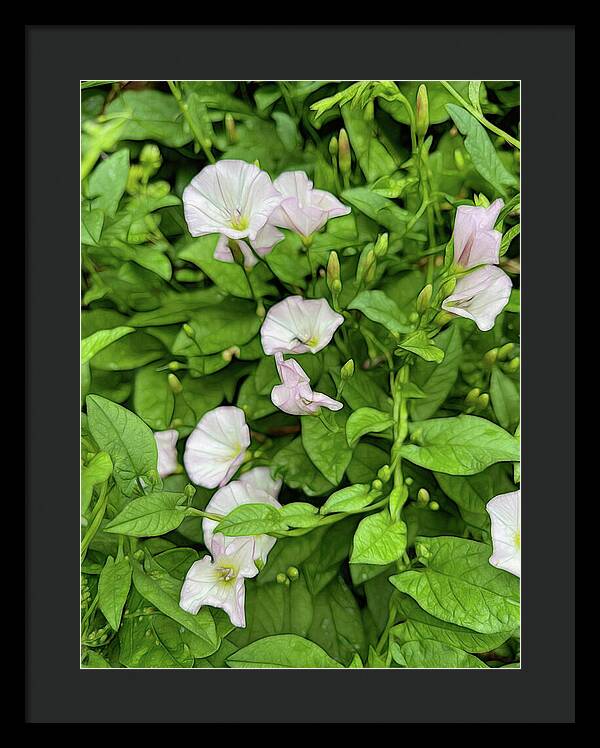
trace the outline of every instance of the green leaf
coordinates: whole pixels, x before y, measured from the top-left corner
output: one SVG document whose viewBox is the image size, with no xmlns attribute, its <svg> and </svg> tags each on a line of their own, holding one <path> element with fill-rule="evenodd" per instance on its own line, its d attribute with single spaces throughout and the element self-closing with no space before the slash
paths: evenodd
<svg viewBox="0 0 600 748">
<path fill-rule="evenodd" d="M 385 431 L 394 425 L 394 420 L 390 414 L 373 408 L 360 408 L 351 414 L 348 418 L 346 425 L 346 435 L 349 446 L 353 447 L 363 435 L 370 433 L 379 433 Z"/>
<path fill-rule="evenodd" d="M 125 148 L 118 151 L 99 163 L 88 178 L 86 194 L 91 200 L 92 209 L 101 209 L 109 216 L 114 217 L 126 187 L 129 171 L 129 150 Z"/>
<path fill-rule="evenodd" d="M 350 105 L 343 105 L 341 110 L 345 126 L 354 152 L 367 181 L 372 182 L 381 177 L 393 173 L 397 168 L 395 160 L 377 138 L 374 121 L 368 118 L 366 110 Z"/>
<path fill-rule="evenodd" d="M 414 217 L 412 213 L 400 207 L 392 201 L 372 191 L 366 187 L 358 187 L 342 191 L 342 198 L 377 223 L 391 231 L 405 233 L 407 223 Z"/>
<path fill-rule="evenodd" d="M 330 495 L 326 502 L 319 510 L 324 515 L 336 512 L 347 512 L 361 509 L 369 505 L 373 500 L 377 494 L 372 495 L 370 484 L 356 484 L 339 490 Z"/>
<path fill-rule="evenodd" d="M 489 668 L 484 662 L 473 655 L 469 654 L 458 648 L 433 640 L 424 639 L 417 641 L 411 641 L 399 646 L 392 647 L 392 653 L 395 661 L 402 666 L 409 668 L 450 668 L 454 669 L 475 668 Z"/>
<path fill-rule="evenodd" d="M 444 351 L 433 343 L 424 331 L 419 330 L 408 335 L 399 343 L 399 347 L 409 351 L 417 355 L 425 361 L 439 363 L 443 361 L 444 357 Z"/>
<path fill-rule="evenodd" d="M 269 504 L 259 503 L 250 503 L 236 506 L 215 528 L 215 533 L 220 533 L 227 536 L 247 536 L 273 533 L 287 530 L 288 526 L 277 508 Z"/>
<path fill-rule="evenodd" d="M 158 614 L 137 616 L 125 619 L 119 633 L 119 662 L 127 668 L 192 668 L 194 664 L 194 657 L 189 647 L 184 640 L 178 624 L 166 616 Z"/>
<path fill-rule="evenodd" d="M 440 364 L 428 363 L 422 360 L 417 360 L 412 370 L 412 377 L 415 383 L 424 390 L 426 397 L 411 404 L 411 413 L 413 420 L 424 420 L 433 416 L 450 392 L 456 380 L 462 353 L 460 330 L 458 325 L 452 325 L 436 337 L 435 342 L 445 353 L 443 360 Z"/>
<path fill-rule="evenodd" d="M 506 196 L 506 187 L 518 187 L 518 181 L 514 175 L 507 171 L 499 157 L 484 127 L 466 110 L 454 104 L 447 104 L 446 108 L 460 131 L 465 137 L 465 147 L 471 157 L 475 169 L 501 194 Z"/>
<path fill-rule="evenodd" d="M 179 148 L 192 140 L 192 136 L 184 125 L 184 119 L 181 111 L 173 95 L 150 89 L 137 91 L 124 91 L 106 107 L 105 114 L 111 118 L 116 115 L 122 119 L 123 127 L 119 137 L 124 140 L 152 140 L 173 148 Z"/>
<path fill-rule="evenodd" d="M 81 363 L 83 364 L 88 362 L 98 353 L 112 343 L 130 333 L 135 331 L 132 327 L 121 326 L 106 330 L 99 330 L 88 337 L 83 339 L 81 343 Z"/>
<path fill-rule="evenodd" d="M 511 243 L 515 237 L 519 235 L 520 231 L 520 223 L 510 228 L 503 236 L 501 241 L 500 250 L 500 257 L 507 253 Z"/>
<path fill-rule="evenodd" d="M 303 446 L 302 439 L 298 437 L 276 453 L 271 463 L 271 467 L 274 477 L 282 477 L 286 485 L 293 489 L 299 489 L 308 496 L 320 496 L 330 492 L 334 487 L 332 483 L 325 478 L 310 460 Z"/>
<path fill-rule="evenodd" d="M 98 602 L 100 609 L 113 630 L 118 631 L 122 613 L 130 589 L 132 573 L 131 567 L 127 557 L 116 561 L 109 555 L 100 575 L 98 585 Z"/>
<path fill-rule="evenodd" d="M 82 486 L 81 493 L 81 513 L 85 513 L 89 505 L 92 495 L 94 486 L 98 485 L 106 481 L 111 476 L 113 469 L 113 465 L 109 455 L 105 452 L 100 452 L 93 456 L 87 465 L 83 466 L 81 473 L 81 482 Z"/>
<path fill-rule="evenodd" d="M 135 376 L 133 403 L 136 413 L 155 431 L 162 431 L 170 428 L 174 407 L 174 395 L 168 383 L 168 371 L 157 371 L 152 367 L 138 369 Z"/>
<path fill-rule="evenodd" d="M 183 250 L 179 252 L 179 258 L 191 262 L 196 265 L 224 292 L 231 295 L 247 299 L 252 299 L 252 291 L 243 268 L 234 263 L 227 263 L 213 258 L 214 252 L 218 239 L 217 235 L 208 235 L 194 240 L 185 246 Z"/>
<path fill-rule="evenodd" d="M 398 589 L 414 598 L 421 608 L 436 618 L 485 634 L 490 634 L 513 630 L 519 626 L 519 579 L 513 575 L 492 566 L 489 561 L 493 549 L 486 544 L 460 538 L 448 537 L 425 538 L 419 537 L 416 546 L 419 559 L 427 566 L 419 571 L 410 570 L 391 577 L 390 581 Z"/>
<path fill-rule="evenodd" d="M 494 366 L 491 374 L 490 387 L 489 391 L 493 410 L 500 425 L 507 430 L 513 432 L 519 422 L 520 416 L 520 399 L 518 383 L 514 380 L 503 373 L 500 367 Z"/>
<path fill-rule="evenodd" d="M 157 360 L 166 354 L 165 348 L 157 338 L 141 331 L 134 331 L 133 334 L 125 336 L 113 342 L 95 355 L 91 363 L 92 368 L 104 371 L 122 371 L 135 369 Z"/>
<path fill-rule="evenodd" d="M 177 528 L 186 516 L 186 507 L 181 505 L 185 500 L 185 494 L 170 492 L 153 492 L 127 504 L 123 510 L 103 528 L 106 532 L 122 534 L 137 537 L 150 537 L 162 535 Z"/>
<path fill-rule="evenodd" d="M 97 395 L 88 395 L 86 401 L 89 429 L 99 447 L 110 455 L 113 463 L 115 480 L 121 491 L 127 496 L 131 496 L 139 486 L 138 479 L 157 469 L 158 457 L 157 446 L 152 431 L 140 418 L 125 408 Z"/>
<path fill-rule="evenodd" d="M 411 462 L 434 471 L 456 475 L 471 475 L 479 472 L 497 462 L 519 460 L 519 443 L 513 436 L 500 427 L 483 418 L 465 415 L 455 417 L 434 419 L 410 423 L 409 431 L 419 443 L 404 444 L 401 449 L 401 455 Z"/>
<path fill-rule="evenodd" d="M 337 428 L 336 432 L 330 431 L 317 416 L 301 416 L 302 432 L 302 442 L 308 456 L 324 477 L 334 485 L 338 485 L 341 481 L 352 456 L 352 449 L 348 445 L 345 432 L 346 416 L 341 410 L 333 414 L 332 420 Z"/>
<path fill-rule="evenodd" d="M 304 502 L 293 502 L 282 507 L 279 511 L 280 516 L 288 526 L 296 528 L 311 528 L 317 526 L 320 521 L 317 507 L 311 504 Z"/>
<path fill-rule="evenodd" d="M 227 659 L 227 665 L 232 668 L 341 668 L 341 664 L 329 656 L 322 648 L 310 641 L 294 634 L 284 634 L 264 638 L 252 643 L 236 652 Z"/>
<path fill-rule="evenodd" d="M 404 521 L 392 522 L 389 513 L 386 509 L 378 513 L 368 516 L 361 521 L 354 535 L 353 546 L 350 562 L 357 563 L 383 565 L 388 564 L 400 558 L 406 549 L 407 530 Z"/>
<path fill-rule="evenodd" d="M 348 306 L 349 309 L 358 309 L 367 317 L 373 321 L 384 325 L 392 334 L 396 335 L 407 332 L 411 329 L 404 315 L 396 303 L 391 299 L 382 291 L 378 290 L 372 291 L 362 291 L 356 296 Z"/>
</svg>

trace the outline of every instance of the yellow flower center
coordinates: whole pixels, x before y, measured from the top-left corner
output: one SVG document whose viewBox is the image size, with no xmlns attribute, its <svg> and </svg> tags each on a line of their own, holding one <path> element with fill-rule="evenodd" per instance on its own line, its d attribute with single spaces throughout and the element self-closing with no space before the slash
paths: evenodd
<svg viewBox="0 0 600 748">
<path fill-rule="evenodd" d="M 243 231 L 247 229 L 249 225 L 249 220 L 247 216 L 242 215 L 240 211 L 236 210 L 233 215 L 231 219 L 231 227 L 236 230 Z"/>
</svg>

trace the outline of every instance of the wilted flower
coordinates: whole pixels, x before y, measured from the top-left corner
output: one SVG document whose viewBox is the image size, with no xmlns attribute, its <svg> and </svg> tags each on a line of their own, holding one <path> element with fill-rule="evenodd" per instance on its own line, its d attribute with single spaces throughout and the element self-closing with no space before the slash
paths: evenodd
<svg viewBox="0 0 600 748">
<path fill-rule="evenodd" d="M 275 188 L 268 174 L 252 164 L 239 160 L 222 160 L 217 163 L 206 166 L 190 183 L 183 192 L 184 213 L 190 233 L 196 237 L 214 233 L 218 233 L 235 240 L 248 238 L 252 243 L 256 240 L 259 232 L 264 227 L 273 211 L 282 201 L 282 196 Z"/>
<path fill-rule="evenodd" d="M 154 437 L 158 448 L 158 464 L 157 469 L 160 477 L 164 478 L 176 472 L 178 464 L 176 446 L 178 438 L 178 434 L 177 430 L 171 429 L 154 433 Z"/>
<path fill-rule="evenodd" d="M 493 327 L 497 316 L 507 304 L 511 293 L 512 283 L 509 277 L 498 267 L 490 265 L 486 265 L 458 278 L 453 293 L 446 298 L 441 305 L 443 309 L 454 314 L 474 320 L 480 330 L 485 331 L 489 330 Z"/>
<path fill-rule="evenodd" d="M 250 443 L 250 435 L 243 410 L 234 406 L 221 406 L 205 413 L 187 440 L 184 455 L 184 464 L 188 475 L 195 484 L 208 488 L 225 485 L 229 481 L 243 461 L 246 450 Z"/>
<path fill-rule="evenodd" d="M 282 353 L 276 353 L 275 357 L 277 368 L 282 384 L 274 386 L 271 392 L 271 401 L 282 411 L 292 415 L 314 415 L 323 407 L 336 411 L 343 407 L 342 403 L 318 392 L 313 392 L 310 385 L 310 380 L 300 365 L 293 359 L 284 360 Z"/>
<path fill-rule="evenodd" d="M 490 559 L 490 564 L 520 577 L 521 565 L 520 498 L 520 490 L 496 496 L 487 503 L 486 508 L 491 520 L 491 529 L 493 548 L 493 553 Z"/>
<path fill-rule="evenodd" d="M 229 616 L 233 625 L 245 628 L 245 591 L 244 580 L 255 576 L 258 572 L 253 561 L 253 540 L 248 538 L 234 538 L 226 546 L 222 535 L 217 535 L 212 544 L 212 558 L 208 555 L 193 563 L 188 571 L 180 593 L 180 607 L 190 613 L 196 614 L 204 604 L 223 609 Z"/>
<path fill-rule="evenodd" d="M 242 475 L 239 480 L 233 481 L 216 492 L 212 497 L 205 510 L 208 514 L 217 514 L 225 516 L 238 506 L 245 504 L 265 503 L 278 508 L 282 507 L 276 498 L 281 485 L 280 481 L 271 482 L 269 491 L 259 488 L 257 484 L 268 485 L 264 475 L 252 475 L 253 471 L 249 471 L 249 473 Z M 259 559 L 265 564 L 269 552 L 277 540 L 270 536 L 263 534 L 247 538 L 253 541 L 253 560 Z M 204 517 L 202 525 L 205 545 L 211 550 L 216 539 L 226 547 L 235 540 L 240 538 L 223 537 L 220 533 L 214 534 L 214 530 L 218 522 Z M 275 496 L 270 492 L 276 487 Z"/>
<path fill-rule="evenodd" d="M 504 205 L 503 199 L 497 199 L 488 208 L 472 206 L 461 206 L 457 208 L 454 230 L 454 259 L 456 263 L 466 269 L 485 264 L 497 265 L 499 261 L 499 253 L 502 235 L 499 231 L 494 230 L 495 223 Z"/>
<path fill-rule="evenodd" d="M 242 253 L 244 258 L 244 265 L 248 268 L 252 267 L 259 261 L 256 255 L 263 257 L 269 254 L 273 248 L 275 244 L 284 239 L 284 234 L 268 222 L 258 233 L 256 239 L 248 242 L 241 240 L 230 240 L 224 235 L 220 235 L 214 253 L 214 258 L 226 262 L 234 262 L 234 258 L 228 243 L 230 241 L 236 241 L 237 245 Z"/>
<path fill-rule="evenodd" d="M 322 228 L 329 219 L 350 213 L 350 207 L 346 206 L 330 193 L 323 190 L 313 189 L 313 183 L 302 170 L 282 173 L 272 184 L 284 198 L 280 206 L 276 208 L 271 216 L 270 221 L 274 225 L 289 229 L 304 237 L 308 237 Z"/>
<path fill-rule="evenodd" d="M 269 309 L 260 331 L 262 345 L 265 353 L 269 356 L 278 352 L 291 353 L 318 352 L 329 343 L 335 331 L 344 321 L 343 316 L 333 311 L 325 298 L 305 300 L 300 296 L 290 296 Z"/>
</svg>

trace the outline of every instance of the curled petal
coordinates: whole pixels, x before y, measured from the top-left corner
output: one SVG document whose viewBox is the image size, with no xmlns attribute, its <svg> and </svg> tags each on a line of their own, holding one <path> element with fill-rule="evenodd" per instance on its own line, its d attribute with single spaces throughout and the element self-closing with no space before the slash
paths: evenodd
<svg viewBox="0 0 600 748">
<path fill-rule="evenodd" d="M 250 268 L 257 264 L 259 260 L 256 255 L 263 257 L 269 254 L 275 245 L 285 237 L 279 230 L 270 224 L 266 224 L 258 233 L 256 239 L 248 244 L 245 240 L 231 240 L 223 234 L 220 235 L 213 255 L 215 259 L 226 262 L 233 263 L 234 259 L 233 255 L 229 246 L 229 241 L 235 241 L 243 255 L 244 259 L 244 267 Z"/>
<path fill-rule="evenodd" d="M 506 305 L 510 296 L 512 285 L 510 278 L 499 267 L 487 265 L 476 269 L 458 279 L 453 293 L 444 300 L 442 308 L 450 312 L 473 320 L 482 331 L 490 330 L 494 325 L 496 318 Z"/>
<path fill-rule="evenodd" d="M 250 435 L 243 410 L 233 406 L 221 406 L 208 412 L 204 415 L 188 438 L 184 454 L 184 464 L 188 475 L 195 484 L 210 488 L 225 484 L 229 481 L 243 461 L 246 450 L 250 443 Z"/>
<path fill-rule="evenodd" d="M 157 469 L 160 477 L 164 478 L 176 472 L 178 464 L 176 446 L 178 438 L 178 434 L 177 430 L 172 429 L 155 433 L 154 435 L 158 450 L 158 464 Z"/>
<path fill-rule="evenodd" d="M 466 269 L 483 264 L 492 264 L 497 265 L 499 261 L 499 253 L 502 235 L 493 228 L 504 203 L 500 198 L 493 203 L 487 208 L 471 206 L 460 206 L 457 210 L 454 231 L 454 261 Z"/>
<path fill-rule="evenodd" d="M 493 548 L 493 553 L 490 559 L 490 564 L 520 577 L 521 561 L 520 507 L 520 490 L 499 495 L 490 500 L 486 506 L 491 522 L 491 529 Z"/>
<path fill-rule="evenodd" d="M 276 353 L 275 358 L 278 371 L 282 384 L 274 386 L 271 392 L 271 401 L 282 411 L 292 415 L 311 415 L 317 413 L 322 406 L 336 411 L 342 408 L 343 404 L 321 393 L 313 392 L 308 377 L 300 365 L 293 359 L 284 360 L 281 353 Z"/>
<path fill-rule="evenodd" d="M 277 353 L 291 353 L 318 352 L 330 342 L 335 331 L 344 321 L 343 316 L 333 311 L 325 299 L 304 299 L 299 296 L 290 296 L 269 309 L 260 331 L 263 349 L 268 356 Z"/>
</svg>

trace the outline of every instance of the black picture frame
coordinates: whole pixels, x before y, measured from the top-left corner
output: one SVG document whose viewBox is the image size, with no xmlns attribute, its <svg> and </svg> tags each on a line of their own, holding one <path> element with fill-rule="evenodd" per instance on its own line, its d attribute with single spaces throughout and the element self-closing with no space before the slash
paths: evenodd
<svg viewBox="0 0 600 748">
<path fill-rule="evenodd" d="M 574 721 L 574 73 L 574 26 L 156 26 L 26 26 L 26 372 L 27 396 L 26 597 L 26 723 L 568 723 Z M 79 80 L 112 77 L 116 79 L 207 79 L 252 80 L 321 79 L 522 80 L 522 311 L 523 599 L 522 618 L 523 662 L 521 670 L 300 670 L 81 670 L 79 663 L 79 170 Z"/>
</svg>

